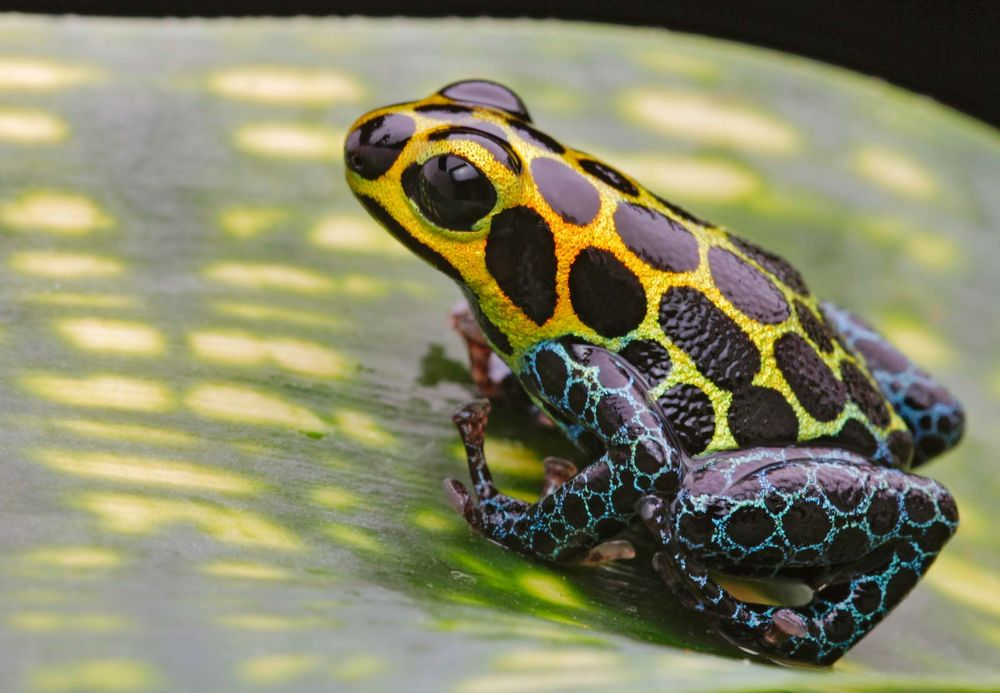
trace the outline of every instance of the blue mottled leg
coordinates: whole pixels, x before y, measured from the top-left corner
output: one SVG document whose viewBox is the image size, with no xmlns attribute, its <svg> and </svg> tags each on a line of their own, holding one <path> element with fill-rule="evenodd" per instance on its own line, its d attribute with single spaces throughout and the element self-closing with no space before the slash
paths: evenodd
<svg viewBox="0 0 1000 693">
<path fill-rule="evenodd" d="M 826 664 L 835 661 L 874 627 L 907 595 L 958 527 L 957 507 L 947 490 L 932 480 L 878 465 L 839 450 L 809 449 L 774 450 L 723 455 L 689 474 L 671 506 L 653 495 L 644 499 L 639 512 L 667 549 L 653 563 L 668 584 L 690 605 L 714 619 L 720 632 L 738 645 L 771 658 Z M 711 579 L 708 569 L 762 577 L 797 577 L 815 588 L 812 600 L 802 607 L 768 606 L 740 601 Z"/>
<path fill-rule="evenodd" d="M 618 533 L 635 515 L 637 501 L 646 493 L 673 494 L 679 483 L 683 453 L 659 410 L 647 401 L 644 381 L 625 361 L 612 352 L 589 345 L 545 343 L 526 355 L 522 379 L 535 399 L 582 444 L 598 453 L 598 459 L 533 505 L 500 494 L 490 478 L 482 448 L 485 413 L 481 407 L 455 416 L 468 453 L 470 472 L 478 500 L 477 505 L 459 482 L 450 479 L 446 485 L 457 508 L 473 527 L 497 543 L 533 557 L 550 560 L 575 558 Z"/>
<path fill-rule="evenodd" d="M 861 355 L 883 393 L 906 424 L 913 437 L 913 466 L 918 466 L 953 447 L 959 442 L 964 430 L 964 412 L 960 403 L 936 379 L 913 363 L 862 319 L 829 303 L 824 303 L 823 309 L 829 321 L 841 335 L 849 348 Z"/>
</svg>

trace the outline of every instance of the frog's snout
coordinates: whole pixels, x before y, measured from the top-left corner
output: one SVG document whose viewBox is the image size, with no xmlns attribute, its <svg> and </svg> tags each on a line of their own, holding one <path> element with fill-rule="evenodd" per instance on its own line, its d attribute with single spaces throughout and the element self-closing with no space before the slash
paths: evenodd
<svg viewBox="0 0 1000 693">
<path fill-rule="evenodd" d="M 415 121 L 408 116 L 398 113 L 387 113 L 368 119 L 362 119 L 350 132 L 346 138 L 344 152 L 346 165 L 349 170 L 368 180 L 375 180 L 387 172 L 399 156 L 416 129 Z"/>
</svg>

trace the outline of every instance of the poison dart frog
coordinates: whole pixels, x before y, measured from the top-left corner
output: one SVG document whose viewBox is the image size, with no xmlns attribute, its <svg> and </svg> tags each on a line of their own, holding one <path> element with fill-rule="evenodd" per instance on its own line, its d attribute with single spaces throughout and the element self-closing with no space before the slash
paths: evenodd
<svg viewBox="0 0 1000 693">
<path fill-rule="evenodd" d="M 483 79 L 453 83 L 425 99 L 376 109 L 358 119 L 345 140 L 347 184 L 367 211 L 405 246 L 458 283 L 485 341 L 472 360 L 482 382 L 491 348 L 534 404 L 593 460 L 579 471 L 567 463 L 549 463 L 543 496 L 533 504 L 505 496 L 493 483 L 482 448 L 489 405 L 481 400 L 461 408 L 454 418 L 464 440 L 475 498 L 456 479 L 445 482 L 452 501 L 475 531 L 516 552 L 547 562 L 629 554 L 609 543 L 632 519 L 641 518 L 662 546 L 652 566 L 683 603 L 709 618 L 716 630 L 738 646 L 771 659 L 822 664 L 834 663 L 889 613 L 915 585 L 958 527 L 957 503 L 943 485 L 909 471 L 956 445 L 965 427 L 962 407 L 948 391 L 859 317 L 813 296 L 799 272 L 784 259 L 659 197 L 619 170 L 536 129 L 522 100 L 508 88 Z M 715 580 L 709 570 L 743 576 L 798 579 L 813 590 L 812 600 L 800 606 L 765 605 L 740 600 Z"/>
</svg>

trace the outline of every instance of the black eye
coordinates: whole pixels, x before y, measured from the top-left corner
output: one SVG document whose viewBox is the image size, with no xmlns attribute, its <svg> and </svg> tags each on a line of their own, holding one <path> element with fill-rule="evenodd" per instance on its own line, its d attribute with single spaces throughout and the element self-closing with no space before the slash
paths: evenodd
<svg viewBox="0 0 1000 693">
<path fill-rule="evenodd" d="M 425 216 L 436 225 L 453 230 L 470 230 L 473 225 L 488 214 L 496 204 L 497 197 L 495 189 L 489 179 L 469 161 L 455 155 L 443 155 L 428 160 L 417 172 L 415 184 L 406 185 L 408 192 Z"/>
</svg>

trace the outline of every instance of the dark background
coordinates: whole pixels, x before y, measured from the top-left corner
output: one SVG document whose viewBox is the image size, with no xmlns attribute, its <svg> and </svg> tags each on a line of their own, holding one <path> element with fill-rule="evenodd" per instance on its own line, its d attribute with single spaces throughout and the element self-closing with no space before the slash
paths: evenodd
<svg viewBox="0 0 1000 693">
<path fill-rule="evenodd" d="M 33 12 L 147 16 L 291 15 L 363 14 L 368 15 L 546 17 L 656 26 L 719 37 L 795 53 L 873 75 L 933 98 L 996 126 L 1000 126 L 1000 0 L 743 0 L 735 3 L 704 0 L 496 0 L 486 3 L 463 0 L 425 0 L 416 3 L 397 0 L 56 0 L 4 0 L 0 9 Z"/>
</svg>

